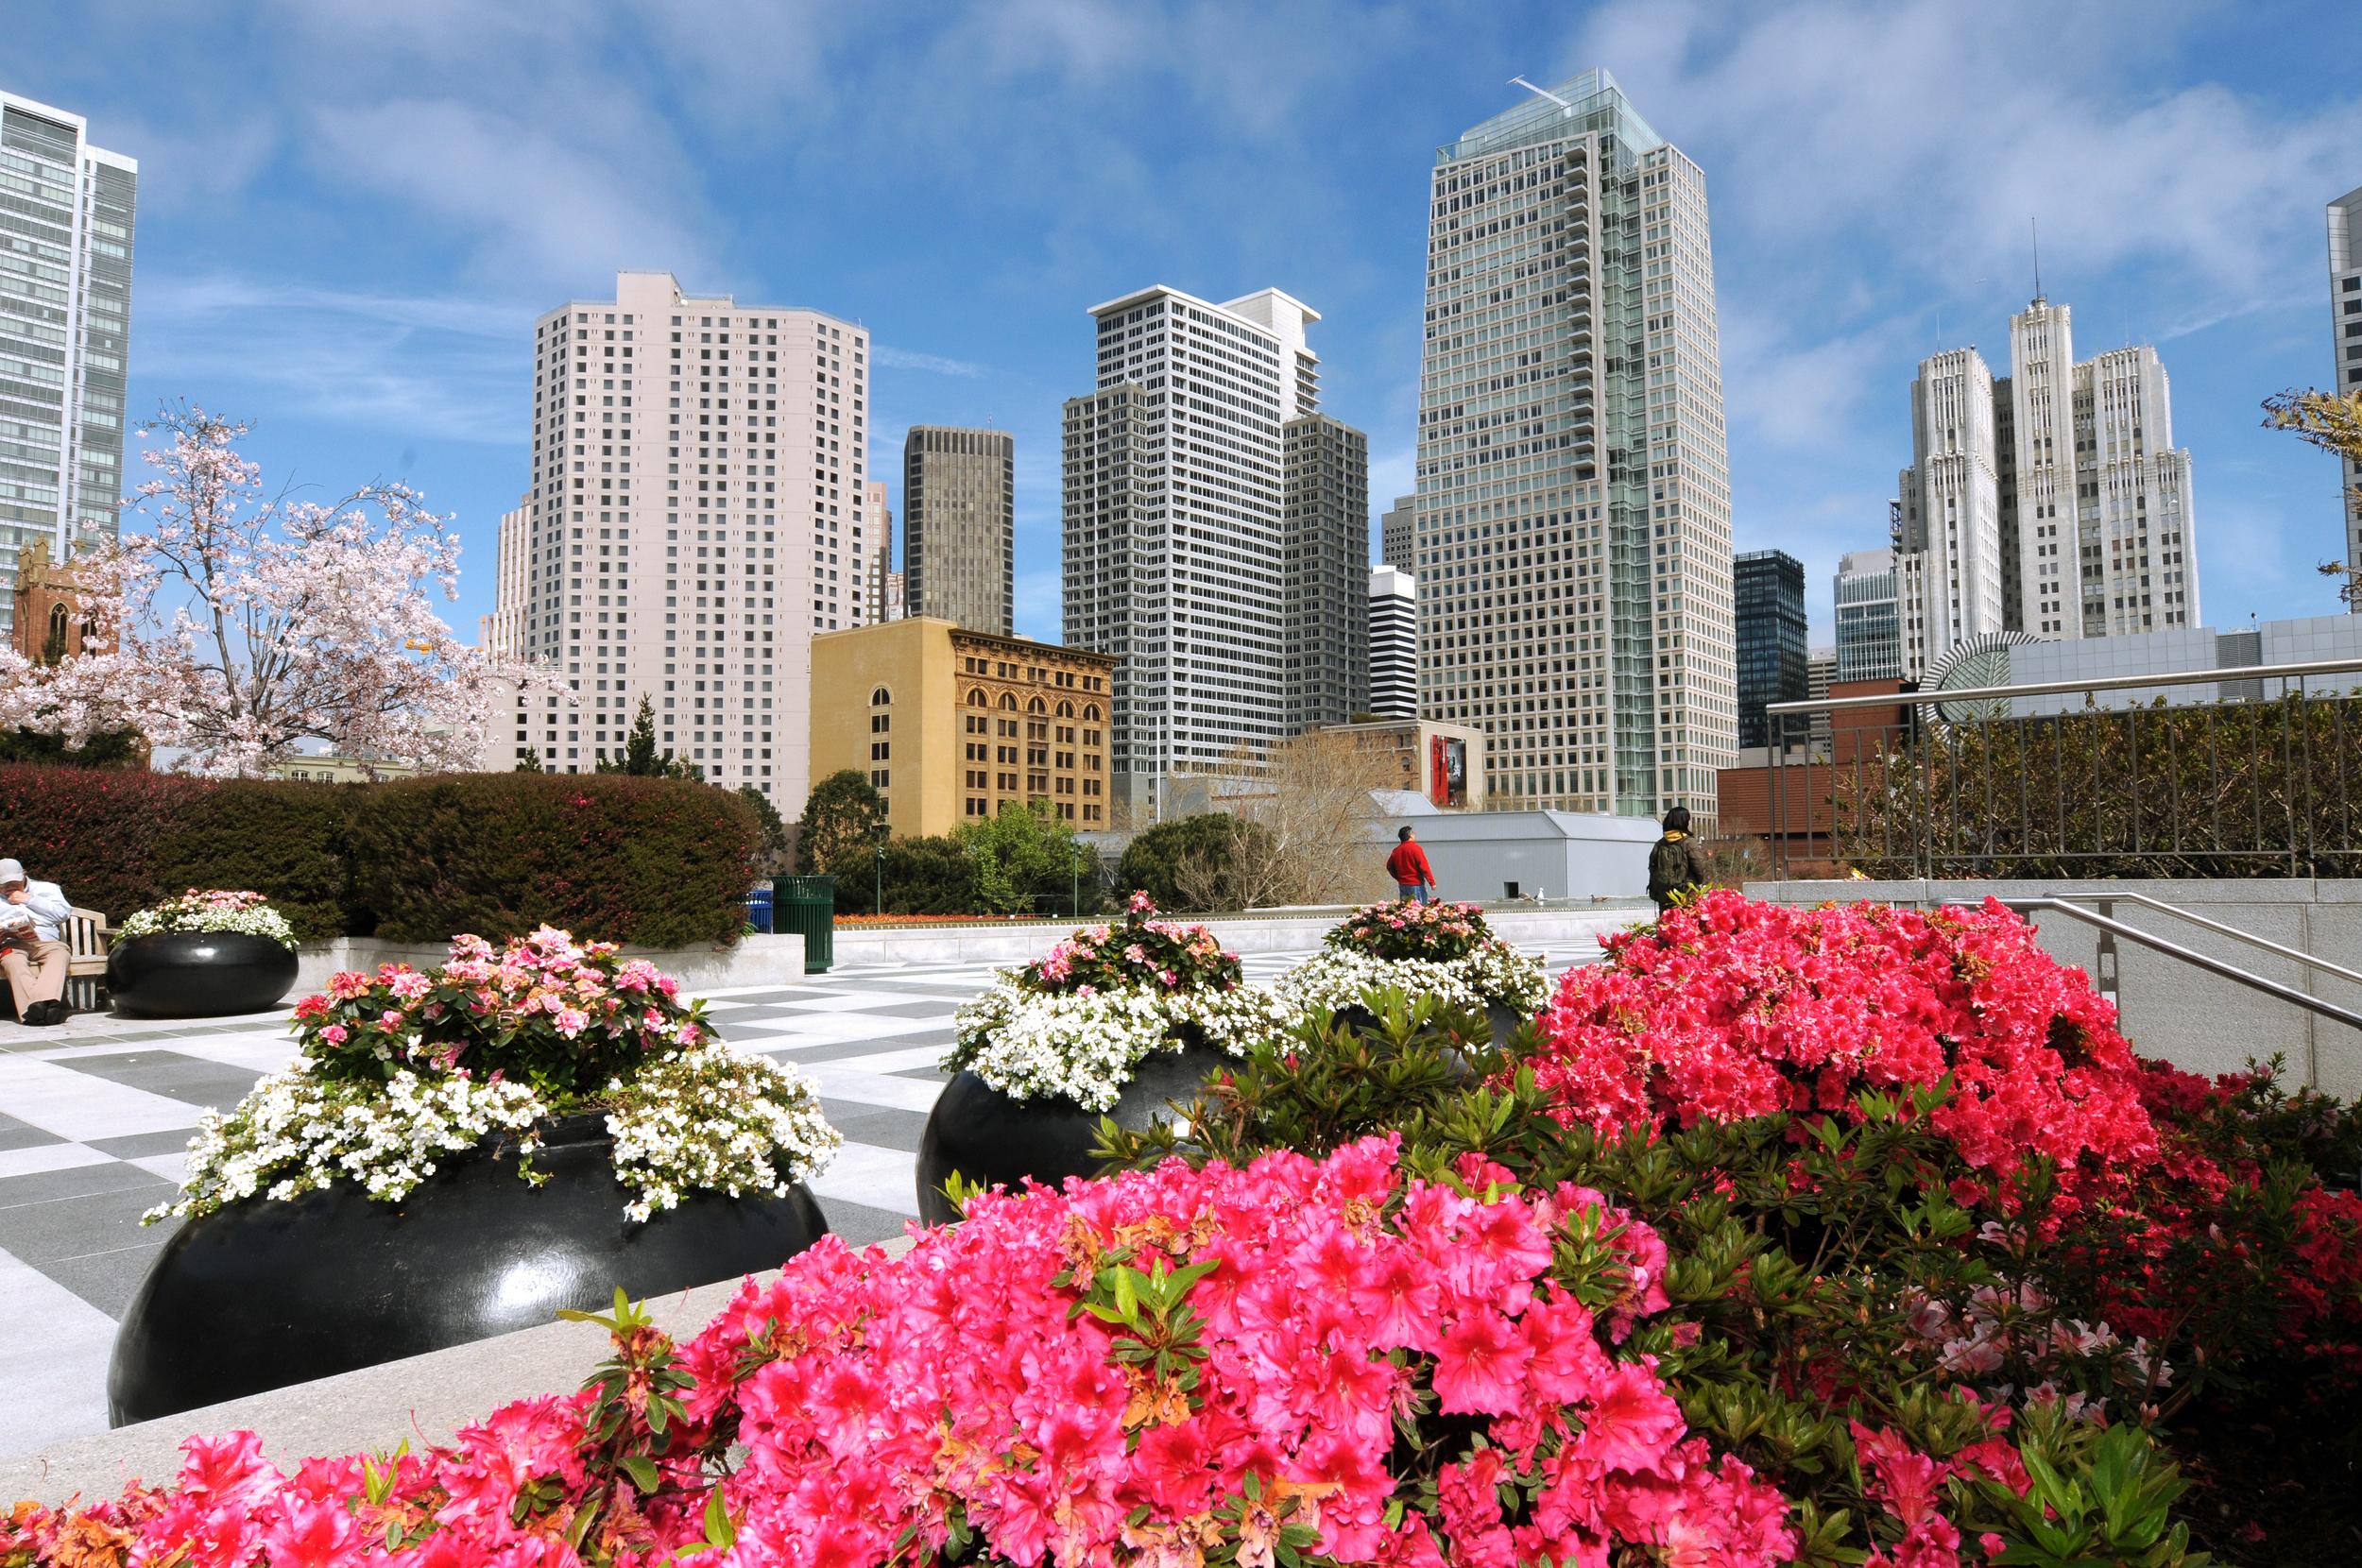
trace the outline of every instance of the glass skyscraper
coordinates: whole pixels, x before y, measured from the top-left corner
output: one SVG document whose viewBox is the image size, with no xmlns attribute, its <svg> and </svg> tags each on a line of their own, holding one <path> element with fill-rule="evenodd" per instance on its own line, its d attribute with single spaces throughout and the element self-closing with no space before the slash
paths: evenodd
<svg viewBox="0 0 2362 1568">
<path fill-rule="evenodd" d="M 0 181 L 8 207 L 0 230 L 0 572 L 12 587 L 22 549 L 39 544 L 61 561 L 91 535 L 114 536 L 123 490 L 128 332 L 138 163 L 89 144 L 83 117 L 0 91 Z M 0 619 L 11 614 L 10 596 L 0 594 Z"/>
<path fill-rule="evenodd" d="M 1768 745 L 1766 705 L 1805 700 L 1808 694 L 1808 643 L 1803 563 L 1780 550 L 1749 552 L 1735 556 L 1736 652 L 1738 702 L 1738 745 L 1743 749 Z"/>
<path fill-rule="evenodd" d="M 1595 70 L 1520 104 L 1439 148 L 1432 172 L 1415 539 L 1423 716 L 1482 728 L 1489 809 L 1551 808 L 1650 815 L 1685 804 L 1710 831 L 1716 817 L 1716 769 L 1734 765 L 1737 730 L 1730 506 L 1711 250 L 1703 174 L 1644 122 L 1606 71 Z"/>
</svg>

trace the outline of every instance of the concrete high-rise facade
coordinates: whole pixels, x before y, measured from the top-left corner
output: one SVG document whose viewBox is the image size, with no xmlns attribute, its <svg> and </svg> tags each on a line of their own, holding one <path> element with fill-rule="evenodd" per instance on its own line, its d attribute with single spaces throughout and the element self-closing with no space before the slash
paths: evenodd
<svg viewBox="0 0 2362 1568">
<path fill-rule="evenodd" d="M 545 769 L 585 772 L 620 756 L 641 696 L 651 698 L 660 749 L 720 786 L 756 785 L 792 814 L 807 795 L 811 635 L 866 623 L 871 563 L 864 502 L 869 360 L 864 329 L 822 313 L 686 294 L 668 272 L 620 272 L 615 299 L 569 301 L 535 323 L 531 483 L 519 510 L 503 519 L 494 632 L 497 651 L 541 664 L 566 679 L 573 696 L 523 702 L 513 712 L 517 756 L 538 749 Z"/>
<path fill-rule="evenodd" d="M 1905 613 L 1904 651 L 1907 667 L 1914 678 L 1952 645 L 2004 628 L 1994 379 L 1976 349 L 1947 350 L 1922 361 L 1911 388 L 1914 460 L 1899 476 L 1904 554 L 1915 557 L 1910 580 L 1916 591 Z"/>
<path fill-rule="evenodd" d="M 1287 733 L 1349 722 L 1351 714 L 1368 709 L 1370 674 L 1367 582 L 1369 524 L 1367 440 L 1364 434 L 1324 414 L 1286 422 L 1282 431 L 1283 524 L 1282 528 L 1284 724 Z"/>
<path fill-rule="evenodd" d="M 2041 640 L 2127 635 L 2201 624 L 2191 452 L 2173 447 L 2170 382 L 2153 347 L 2131 346 L 2075 361 L 2070 309 L 2038 297 L 2011 321 L 2012 375 L 1997 391 L 2009 403 L 2014 456 L 2018 624 L 2011 627 Z"/>
<path fill-rule="evenodd" d="M 1110 708 L 1111 790 L 1142 827 L 1163 810 L 1167 776 L 1242 749 L 1256 753 L 1285 734 L 1283 425 L 1318 413 L 1318 361 L 1305 340 L 1317 313 L 1275 289 L 1217 304 L 1159 285 L 1096 305 L 1097 389 L 1063 405 L 1063 641 L 1121 657 Z"/>
<path fill-rule="evenodd" d="M 1718 769 L 1734 765 L 1737 732 L 1730 503 L 1706 194 L 1703 172 L 1647 125 L 1605 71 L 1597 69 L 1488 121 L 1439 150 L 1430 180 L 1429 265 L 1418 473 L 1423 715 L 1484 726 L 1490 806 L 1655 814 L 1683 804 L 1712 831 Z"/>
<path fill-rule="evenodd" d="M 1833 681 L 1839 683 L 1901 679 L 1903 673 L 1899 581 L 1894 549 L 1852 552 L 1841 555 L 1834 583 L 1837 639 Z"/>
<path fill-rule="evenodd" d="M 899 574 L 892 567 L 894 548 L 894 518 L 889 503 L 889 489 L 884 482 L 872 479 L 865 487 L 865 503 L 873 554 L 871 580 L 864 590 L 869 620 L 873 623 L 898 618 L 900 614 Z"/>
<path fill-rule="evenodd" d="M 1417 719 L 1418 642 L 1416 581 L 1413 573 L 1384 563 L 1368 571 L 1369 697 L 1364 710 L 1393 720 Z"/>
<path fill-rule="evenodd" d="M 950 621 L 964 629 L 1004 637 L 1014 635 L 1014 440 L 1007 431 L 915 425 L 906 436 L 903 469 L 905 614 Z"/>
<path fill-rule="evenodd" d="M 1411 575 L 1415 583 L 1415 540 L 1417 495 L 1395 498 L 1392 509 L 1381 515 L 1379 562 Z"/>
<path fill-rule="evenodd" d="M 1779 550 L 1740 553 L 1734 557 L 1737 679 L 1738 695 L 1738 745 L 1743 749 L 1767 745 L 1766 705 L 1803 700 L 1807 696 L 1808 628 L 1805 604 L 1805 571 L 1802 562 Z"/>
<path fill-rule="evenodd" d="M 2355 189 L 2328 205 L 2327 212 L 2333 366 L 2332 389 L 2348 393 L 2362 390 L 2362 189 Z M 2350 570 L 2362 571 L 2362 458 L 2337 458 L 2343 543 L 2341 553 Z M 2362 614 L 2362 596 L 2349 604 L 2349 609 Z"/>
<path fill-rule="evenodd" d="M 52 561 L 64 563 L 95 538 L 116 536 L 122 499 L 128 321 L 138 173 L 137 162 L 90 144 L 85 117 L 0 91 L 0 170 L 9 188 L 8 235 L 0 241 L 0 616 L 11 615 L 9 593 L 21 548 L 42 543 Z"/>
</svg>

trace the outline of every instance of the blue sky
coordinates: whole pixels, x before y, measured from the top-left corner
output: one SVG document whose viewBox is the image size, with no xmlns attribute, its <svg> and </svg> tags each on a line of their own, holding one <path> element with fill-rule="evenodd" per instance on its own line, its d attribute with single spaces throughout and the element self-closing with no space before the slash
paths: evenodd
<svg viewBox="0 0 2362 1568">
<path fill-rule="evenodd" d="M 2339 553 L 2335 463 L 2257 425 L 2259 399 L 2330 379 L 2322 204 L 2362 182 L 2362 104 L 2353 85 L 2362 8 L 2321 5 L 1797 4 L 1413 5 L 1274 3 L 590 4 L 565 0 L 258 0 L 230 8 L 13 0 L 5 85 L 90 117 L 94 140 L 143 161 L 132 342 L 132 409 L 183 396 L 259 424 L 250 448 L 271 477 L 340 493 L 368 477 L 406 478 L 460 520 L 472 564 L 452 620 L 465 633 L 490 605 L 492 534 L 524 481 L 532 316 L 562 298 L 608 296 L 617 267 L 668 267 L 690 288 L 859 317 L 879 344 L 872 471 L 896 482 L 905 425 L 995 422 L 1018 435 L 1018 630 L 1057 637 L 1057 408 L 1092 384 L 1088 304 L 1155 281 L 1217 299 L 1277 285 L 1316 307 L 1327 409 L 1370 433 L 1376 503 L 1411 487 L 1421 315 L 1425 175 L 1436 145 L 1516 100 L 1513 74 L 1549 83 L 1602 64 L 1709 179 L 1738 547 L 1783 547 L 1806 562 L 1815 641 L 1826 641 L 1837 554 L 1883 542 L 1887 500 L 1909 453 L 1907 386 L 1920 356 L 1971 341 L 2005 374 L 2008 316 L 2031 292 L 2027 219 L 2041 220 L 2045 291 L 2075 307 L 2079 349 L 2154 341 L 2172 374 L 2178 443 L 2194 449 L 2204 621 L 2218 626 L 2336 608 L 2313 563 Z"/>
</svg>

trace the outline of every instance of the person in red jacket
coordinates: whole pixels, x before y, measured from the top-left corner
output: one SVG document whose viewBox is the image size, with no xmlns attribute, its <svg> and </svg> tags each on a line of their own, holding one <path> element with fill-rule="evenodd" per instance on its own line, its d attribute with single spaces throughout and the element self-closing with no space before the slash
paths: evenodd
<svg viewBox="0 0 2362 1568">
<path fill-rule="evenodd" d="M 1397 884 L 1399 898 L 1408 901 L 1431 901 L 1434 897 L 1434 875 L 1421 847 L 1415 843 L 1412 827 L 1405 826 L 1398 830 L 1398 844 L 1386 862 L 1388 871 Z"/>
</svg>

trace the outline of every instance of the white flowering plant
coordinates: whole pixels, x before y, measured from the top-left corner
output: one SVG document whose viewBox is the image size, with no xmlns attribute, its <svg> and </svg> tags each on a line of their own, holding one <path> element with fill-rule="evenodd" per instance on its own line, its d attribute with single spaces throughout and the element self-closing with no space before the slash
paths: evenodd
<svg viewBox="0 0 2362 1568">
<path fill-rule="evenodd" d="M 450 963 L 430 972 L 385 964 L 375 975 L 346 973 L 296 1009 L 301 1053 L 287 1071 L 265 1078 L 232 1111 L 201 1118 L 180 1198 L 144 1218 L 194 1218 L 249 1196 L 286 1200 L 343 1178 L 357 1181 L 371 1199 L 397 1202 L 437 1168 L 436 1160 L 501 1133 L 515 1133 L 522 1179 L 539 1183 L 530 1156 L 541 1147 L 539 1125 L 556 1116 L 604 1112 L 618 1178 L 638 1194 L 625 1214 L 641 1222 L 696 1189 L 784 1196 L 790 1184 L 824 1167 L 841 1140 L 824 1118 L 813 1085 L 791 1068 L 726 1045 L 704 1019 L 702 1005 L 679 1002 L 676 982 L 642 961 L 618 961 L 614 944 L 575 945 L 568 933 L 544 928 L 498 950 L 477 936 L 456 939 Z"/>
<path fill-rule="evenodd" d="M 1207 928 L 1161 921 L 1145 893 L 1135 895 L 1124 921 L 1078 930 L 1034 964 L 998 972 L 995 983 L 958 1011 L 953 1049 L 942 1064 L 947 1071 L 971 1070 L 991 1087 L 1015 1099 L 1061 1098 L 1092 1111 L 1110 1110 L 1144 1058 L 1155 1050 L 1179 1051 L 1192 1033 L 1229 1056 L 1245 1059 L 1254 1044 L 1287 1029 L 1294 1012 L 1267 991 L 1246 985 L 1237 955 L 1224 950 Z"/>
<path fill-rule="evenodd" d="M 1470 1011 L 1496 1004 L 1526 1017 L 1539 1013 L 1549 997 L 1549 980 L 1542 963 L 1492 934 L 1481 911 L 1475 906 L 1405 901 L 1367 905 L 1330 930 L 1322 950 L 1273 981 L 1274 992 L 1299 1009 L 1364 1007 L 1366 994 L 1396 987 L 1415 997 L 1428 995 Z"/>
<path fill-rule="evenodd" d="M 184 895 L 128 916 L 116 932 L 117 940 L 172 932 L 237 932 L 267 938 L 291 950 L 300 946 L 286 916 L 270 907 L 262 894 L 248 891 L 205 891 L 190 888 Z"/>
</svg>

